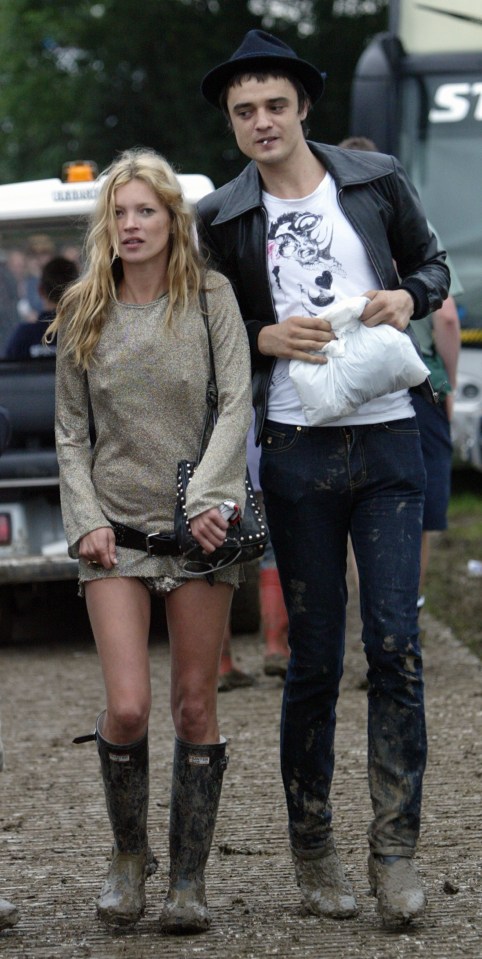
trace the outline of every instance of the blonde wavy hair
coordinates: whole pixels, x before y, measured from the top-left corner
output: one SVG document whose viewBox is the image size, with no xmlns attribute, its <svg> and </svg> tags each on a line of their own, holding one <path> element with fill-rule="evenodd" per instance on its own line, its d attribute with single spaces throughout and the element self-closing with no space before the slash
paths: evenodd
<svg viewBox="0 0 482 959">
<path fill-rule="evenodd" d="M 203 265 L 195 240 L 194 217 L 171 166 L 163 157 L 151 149 L 135 148 L 124 151 L 102 174 L 103 181 L 84 245 L 85 265 L 81 278 L 69 287 L 61 299 L 56 314 L 46 333 L 46 341 L 50 343 L 61 326 L 66 325 L 62 341 L 62 349 L 74 355 L 75 362 L 85 370 L 89 367 L 111 304 L 117 301 L 117 287 L 123 275 L 118 249 L 115 190 L 135 179 L 142 180 L 152 189 L 161 203 L 168 209 L 171 219 L 171 242 L 167 273 L 169 299 L 165 323 L 171 324 L 175 310 L 179 309 L 183 314 L 191 302 L 198 298 L 202 283 Z"/>
</svg>

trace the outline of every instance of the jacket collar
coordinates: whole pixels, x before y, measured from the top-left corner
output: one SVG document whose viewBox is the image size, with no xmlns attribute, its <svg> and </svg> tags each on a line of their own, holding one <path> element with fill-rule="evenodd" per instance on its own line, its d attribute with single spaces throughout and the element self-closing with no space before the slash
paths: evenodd
<svg viewBox="0 0 482 959">
<path fill-rule="evenodd" d="M 309 148 L 333 177 L 339 189 L 352 185 L 366 183 L 387 175 L 393 169 L 386 156 L 370 152 L 345 150 L 334 146 L 307 141 Z M 238 177 L 222 188 L 224 193 L 223 201 L 212 225 L 218 225 L 236 218 L 251 210 L 262 206 L 262 183 L 255 162 L 251 161 Z"/>
</svg>

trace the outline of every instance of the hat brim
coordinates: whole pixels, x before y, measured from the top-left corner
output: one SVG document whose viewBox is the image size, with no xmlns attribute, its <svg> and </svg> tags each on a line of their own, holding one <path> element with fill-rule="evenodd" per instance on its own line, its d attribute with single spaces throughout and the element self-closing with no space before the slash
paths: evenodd
<svg viewBox="0 0 482 959">
<path fill-rule="evenodd" d="M 312 103 L 320 98 L 324 90 L 324 75 L 311 64 L 296 57 L 286 57 L 266 54 L 261 56 L 251 55 L 230 60 L 216 67 L 206 74 L 201 83 L 201 92 L 207 101 L 221 110 L 220 98 L 222 91 L 232 76 L 241 73 L 270 72 L 286 71 L 287 76 L 291 75 L 301 82 Z"/>
</svg>

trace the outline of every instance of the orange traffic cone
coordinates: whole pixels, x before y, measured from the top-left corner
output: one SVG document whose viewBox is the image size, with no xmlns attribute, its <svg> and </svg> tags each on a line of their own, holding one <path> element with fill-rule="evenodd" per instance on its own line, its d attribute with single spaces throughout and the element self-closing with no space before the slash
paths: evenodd
<svg viewBox="0 0 482 959">
<path fill-rule="evenodd" d="M 259 586 L 260 590 L 260 606 L 262 630 L 265 645 L 264 662 L 264 674 L 271 676 L 286 677 L 290 653 L 288 642 L 288 617 L 281 587 L 278 571 L 276 566 L 260 570 Z"/>
</svg>

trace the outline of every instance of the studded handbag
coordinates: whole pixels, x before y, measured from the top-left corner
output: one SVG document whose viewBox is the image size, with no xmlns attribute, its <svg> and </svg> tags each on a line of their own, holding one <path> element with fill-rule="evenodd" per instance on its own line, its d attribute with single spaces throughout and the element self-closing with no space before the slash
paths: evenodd
<svg viewBox="0 0 482 959">
<path fill-rule="evenodd" d="M 177 477 L 177 498 L 174 521 L 175 535 L 185 570 L 192 576 L 205 576 L 226 567 L 260 558 L 264 552 L 269 538 L 268 530 L 254 493 L 248 469 L 245 477 L 246 499 L 244 512 L 234 525 L 229 525 L 223 545 L 210 554 L 206 554 L 193 537 L 186 509 L 186 494 L 188 486 L 196 468 L 204 453 L 210 433 L 216 423 L 218 411 L 218 395 L 206 297 L 203 289 L 200 294 L 200 304 L 208 339 L 210 371 L 206 392 L 206 412 L 197 461 L 180 460 L 178 464 Z"/>
</svg>

